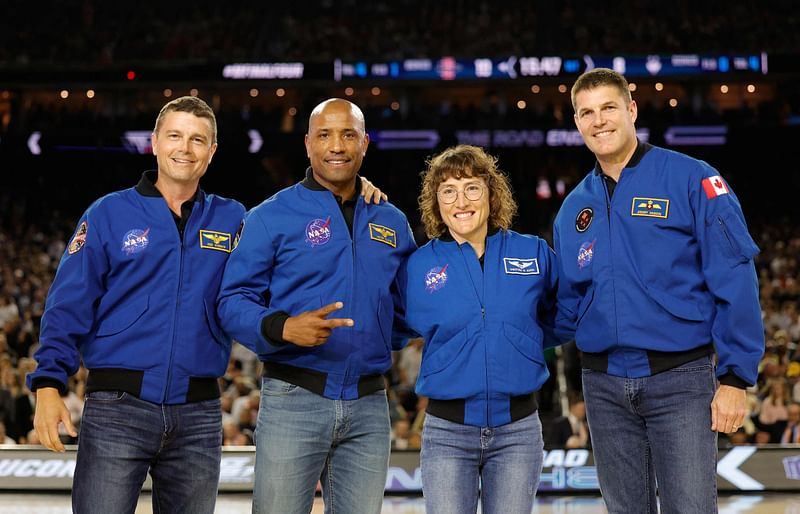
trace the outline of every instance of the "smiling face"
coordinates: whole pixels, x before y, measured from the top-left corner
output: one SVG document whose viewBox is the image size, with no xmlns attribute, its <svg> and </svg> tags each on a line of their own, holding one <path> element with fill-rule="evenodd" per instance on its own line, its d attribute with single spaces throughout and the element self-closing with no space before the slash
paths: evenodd
<svg viewBox="0 0 800 514">
<path fill-rule="evenodd" d="M 313 110 L 309 122 L 309 129 L 305 139 L 305 145 L 315 179 L 326 188 L 344 197 L 348 197 L 354 188 L 356 174 L 360 168 L 368 146 L 369 138 L 365 131 L 363 115 L 357 106 L 345 100 L 333 99 L 322 103 Z"/>
<path fill-rule="evenodd" d="M 217 147 L 215 142 L 211 123 L 208 119 L 200 117 L 188 112 L 176 111 L 171 111 L 164 114 L 157 131 L 152 134 L 151 140 L 153 152 L 157 158 L 158 168 L 158 181 L 192 188 L 196 188 L 200 179 L 205 173 Z"/>
<path fill-rule="evenodd" d="M 475 244 L 483 244 L 488 231 L 488 220 L 490 212 L 489 194 L 487 185 L 484 179 L 480 177 L 461 176 L 462 178 L 449 177 L 440 184 L 437 192 L 439 209 L 441 217 L 454 239 L 460 243 L 469 242 Z M 482 188 L 482 193 L 478 200 L 470 200 L 467 196 L 469 189 Z M 443 198 L 453 190 L 457 191 L 456 200 L 451 204 L 444 203 Z"/>
<path fill-rule="evenodd" d="M 624 164 L 637 147 L 636 133 L 634 123 L 637 117 L 637 107 L 635 101 L 627 99 L 617 87 L 610 85 L 602 85 L 594 88 L 581 90 L 575 94 L 575 123 L 587 147 L 594 153 L 600 164 Z"/>
</svg>

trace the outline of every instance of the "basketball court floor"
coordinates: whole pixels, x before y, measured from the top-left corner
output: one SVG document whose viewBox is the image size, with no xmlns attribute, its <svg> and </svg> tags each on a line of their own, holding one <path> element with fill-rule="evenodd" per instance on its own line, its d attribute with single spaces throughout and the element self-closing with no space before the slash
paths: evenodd
<svg viewBox="0 0 800 514">
<path fill-rule="evenodd" d="M 800 514 L 800 494 L 780 494 L 774 493 L 761 495 L 733 495 L 719 497 L 719 514 Z M 61 493 L 0 493 L 0 514 L 71 514 L 69 495 Z M 537 498 L 532 514 L 601 514 L 605 512 L 601 498 L 593 496 L 564 496 L 542 495 Z M 384 500 L 382 514 L 425 514 L 424 502 L 421 497 L 389 497 Z M 216 514 L 249 514 L 251 510 L 251 496 L 247 494 L 239 494 L 225 493 L 218 497 Z M 152 514 L 150 495 L 142 495 L 135 514 Z M 323 507 L 321 498 L 316 498 L 312 514 L 323 514 Z"/>
</svg>

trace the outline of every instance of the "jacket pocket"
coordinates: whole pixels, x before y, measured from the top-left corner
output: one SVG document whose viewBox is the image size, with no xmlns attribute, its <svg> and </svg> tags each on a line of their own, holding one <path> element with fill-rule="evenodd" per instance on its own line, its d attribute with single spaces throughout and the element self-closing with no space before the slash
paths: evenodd
<svg viewBox="0 0 800 514">
<path fill-rule="evenodd" d="M 511 344 L 521 355 L 530 360 L 539 363 L 544 363 L 541 338 L 532 337 L 532 335 L 524 332 L 512 324 L 503 322 L 503 331 L 506 338 Z"/>
<path fill-rule="evenodd" d="M 124 308 L 118 308 L 112 311 L 110 316 L 100 321 L 96 333 L 97 337 L 109 336 L 117 334 L 122 332 L 134 325 L 145 313 L 149 307 L 149 295 L 136 301 L 127 303 Z"/>
<path fill-rule="evenodd" d="M 736 213 L 732 212 L 724 212 L 714 219 L 714 225 L 711 229 L 718 246 L 726 260 L 731 267 L 748 262 L 759 253 L 759 248 L 751 237 L 744 223 Z"/>
<path fill-rule="evenodd" d="M 703 321 L 706 319 L 701 312 L 696 303 L 686 300 L 679 299 L 667 293 L 654 288 L 645 286 L 650 297 L 664 309 L 669 313 L 678 318 L 691 321 Z"/>
<path fill-rule="evenodd" d="M 452 337 L 445 341 L 438 343 L 431 344 L 428 342 L 424 343 L 429 346 L 429 352 L 423 355 L 422 366 L 421 372 L 423 376 L 431 375 L 440 372 L 452 363 L 464 349 L 468 339 L 466 333 L 466 329 L 462 329 Z"/>
<path fill-rule="evenodd" d="M 590 307 L 593 302 L 595 291 L 595 287 L 590 287 L 585 294 L 580 303 L 578 309 L 575 325 L 578 326 Z"/>
</svg>

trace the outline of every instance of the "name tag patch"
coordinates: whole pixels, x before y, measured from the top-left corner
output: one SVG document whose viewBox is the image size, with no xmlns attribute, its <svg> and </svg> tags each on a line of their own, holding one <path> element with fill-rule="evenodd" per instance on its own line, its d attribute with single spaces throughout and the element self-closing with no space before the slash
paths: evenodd
<svg viewBox="0 0 800 514">
<path fill-rule="evenodd" d="M 632 201 L 631 215 L 645 217 L 666 218 L 668 217 L 669 205 L 669 199 L 638 197 L 634 197 Z"/>
<path fill-rule="evenodd" d="M 540 272 L 537 258 L 526 259 L 518 258 L 506 258 L 503 259 L 505 272 L 506 274 L 521 275 L 538 275 Z"/>
<path fill-rule="evenodd" d="M 397 244 L 396 237 L 396 231 L 390 228 L 380 225 L 369 223 L 370 239 L 384 243 L 394 248 Z"/>
<path fill-rule="evenodd" d="M 200 244 L 201 248 L 223 251 L 227 253 L 230 253 L 232 249 L 232 245 L 231 234 L 207 230 L 200 230 Z"/>
</svg>

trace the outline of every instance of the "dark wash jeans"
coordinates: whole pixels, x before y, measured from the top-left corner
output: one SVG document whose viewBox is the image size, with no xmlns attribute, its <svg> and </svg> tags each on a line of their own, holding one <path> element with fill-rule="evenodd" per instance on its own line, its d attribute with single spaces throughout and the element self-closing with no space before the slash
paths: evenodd
<svg viewBox="0 0 800 514">
<path fill-rule="evenodd" d="M 127 393 L 114 391 L 91 392 L 87 397 L 82 418 L 72 496 L 73 511 L 82 514 L 134 513 L 144 480 L 149 470 L 153 481 L 152 500 L 154 513 L 213 513 L 217 494 L 222 444 L 221 407 L 219 399 L 176 405 L 153 404 Z"/>
<path fill-rule="evenodd" d="M 656 496 L 657 491 L 662 514 L 702 514 L 717 513 L 716 476 L 717 434 L 711 430 L 711 405 L 716 387 L 712 356 L 705 356 L 672 369 L 645 378 L 625 378 L 587 369 L 583 370 L 583 388 L 593 448 L 602 495 L 610 514 L 654 514 L 659 513 Z"/>
</svg>

